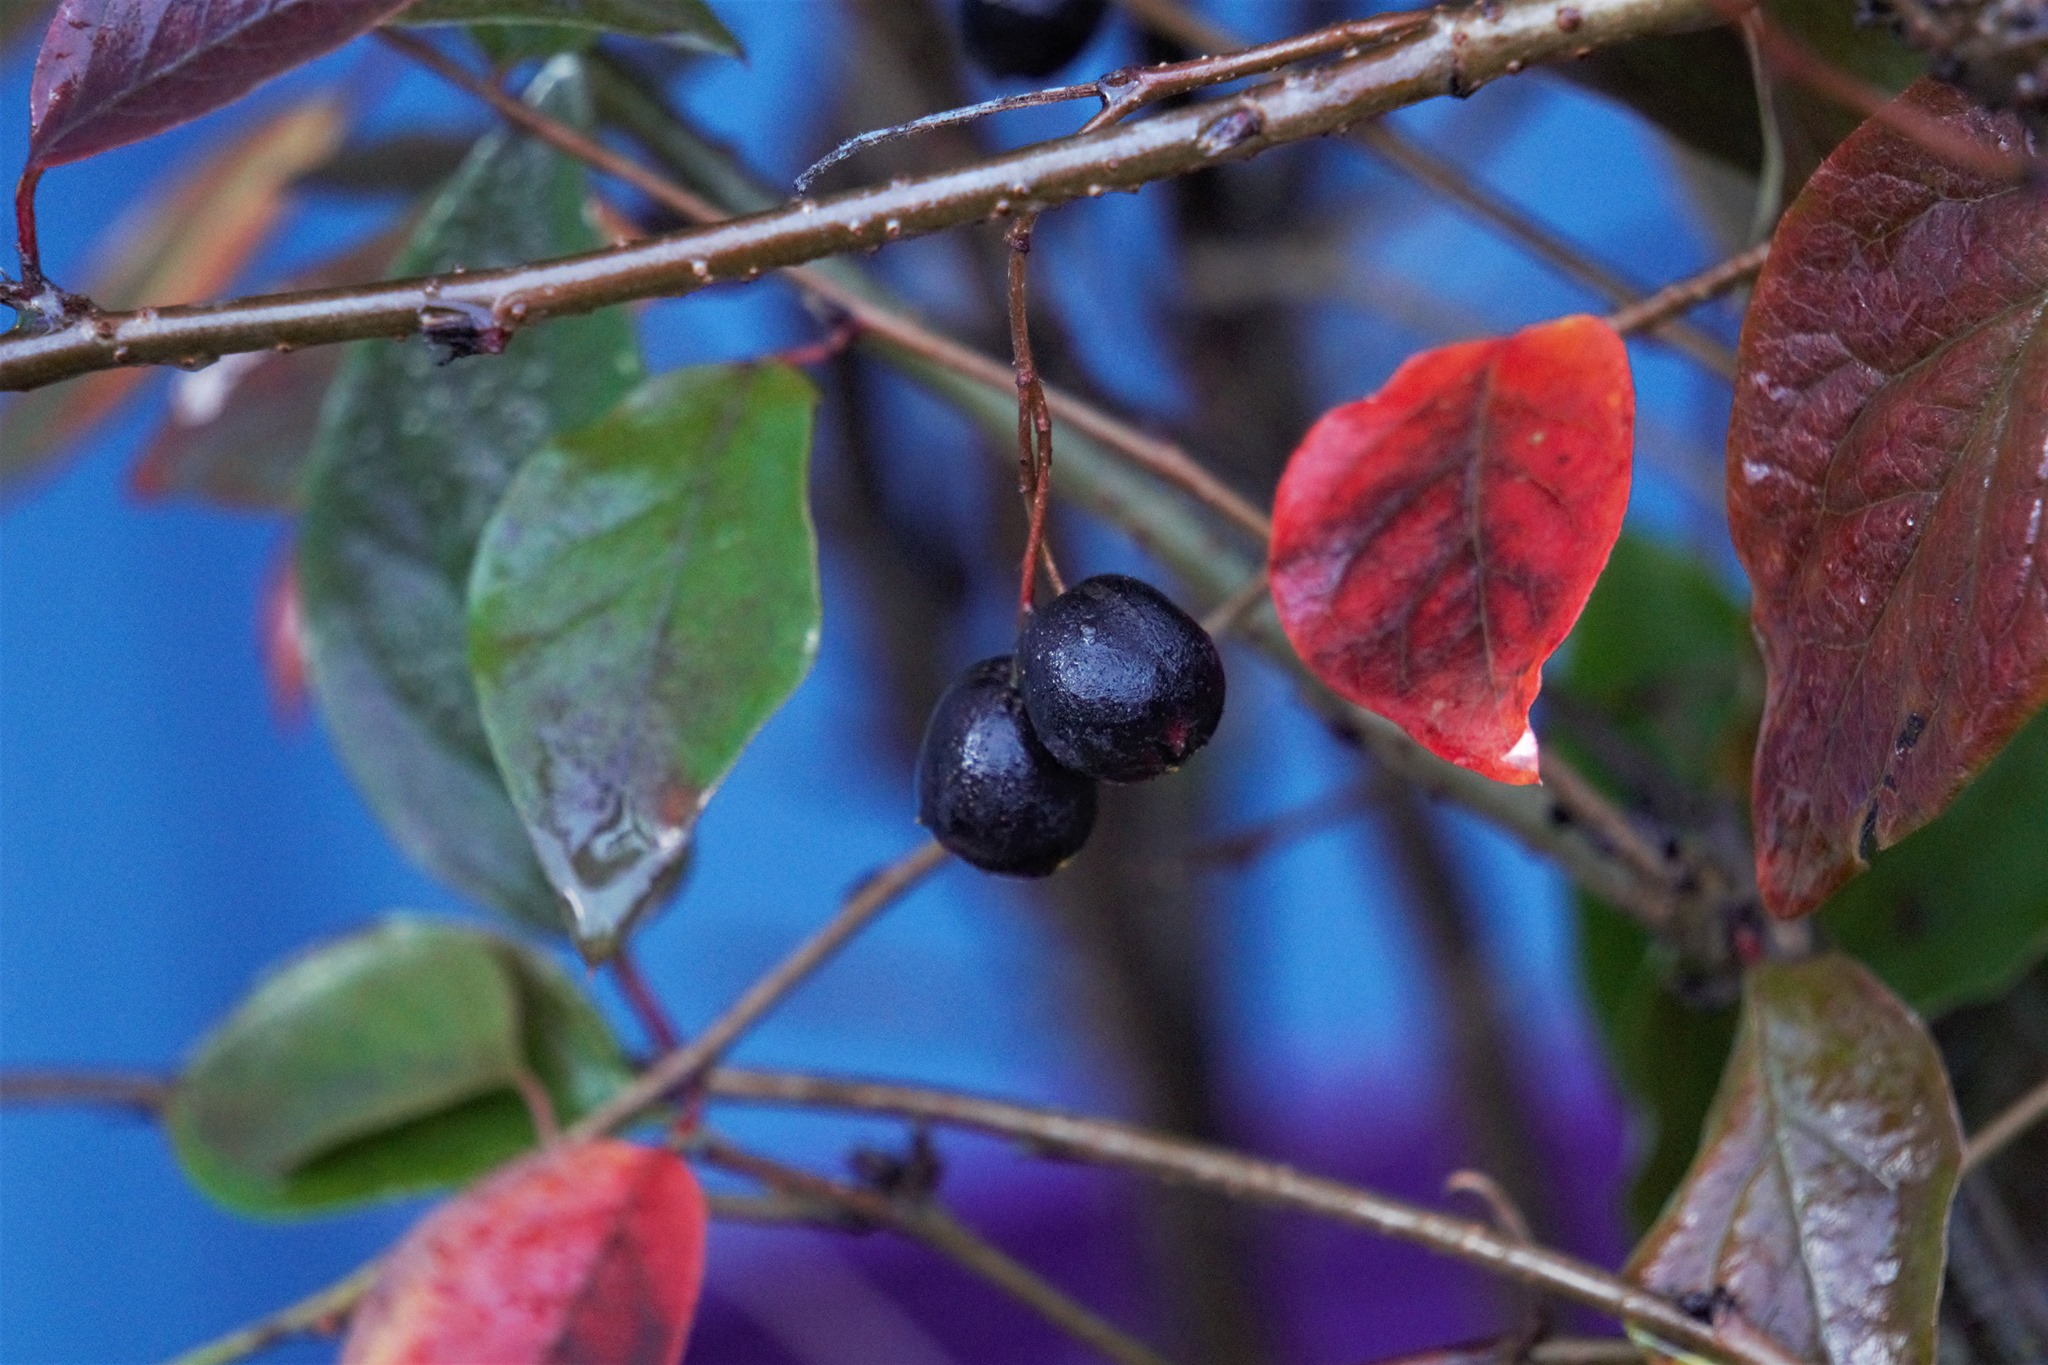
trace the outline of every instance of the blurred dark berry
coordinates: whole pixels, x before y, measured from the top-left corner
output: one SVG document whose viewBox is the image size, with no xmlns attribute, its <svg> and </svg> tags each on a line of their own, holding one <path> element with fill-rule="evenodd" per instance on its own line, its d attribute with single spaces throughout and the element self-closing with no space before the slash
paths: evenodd
<svg viewBox="0 0 2048 1365">
<path fill-rule="evenodd" d="M 1019 643 L 1020 689 L 1038 738 L 1059 762 L 1089 776 L 1115 782 L 1138 782 L 1174 769 L 1211 738 L 1222 715 L 1226 690 L 1222 662 L 1213 642 L 1203 627 L 1148 583 L 1112 573 L 1079 582 L 1029 619 Z"/>
<path fill-rule="evenodd" d="M 974 664 L 941 698 L 931 715 L 922 743 L 917 772 L 918 819 L 948 851 L 982 870 L 1019 877 L 1046 877 L 1082 849 L 1092 830 L 1096 814 L 1096 783 L 1056 762 L 1037 738 L 1012 680 L 1012 658 L 1004 655 Z"/>
</svg>

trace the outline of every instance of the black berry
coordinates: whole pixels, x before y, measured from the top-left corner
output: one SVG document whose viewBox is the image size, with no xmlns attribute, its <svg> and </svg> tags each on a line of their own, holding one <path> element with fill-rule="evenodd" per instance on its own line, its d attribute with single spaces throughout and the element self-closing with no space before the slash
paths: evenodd
<svg viewBox="0 0 2048 1365">
<path fill-rule="evenodd" d="M 966 51 L 976 64 L 993 76 L 1038 78 L 1048 76 L 1071 62 L 1094 35 L 1105 13 L 1106 0 L 962 0 L 961 23 Z"/>
<path fill-rule="evenodd" d="M 1028 621 L 1019 643 L 1020 685 L 1030 719 L 1042 743 L 1060 763 L 1090 776 L 1114 782 L 1136 782 L 1170 771 L 1210 740 L 1224 710 L 1225 678 L 1217 648 L 1203 627 L 1150 585 L 1127 576 L 1098 575 L 1075 585 Z"/>
<path fill-rule="evenodd" d="M 1011 680 L 1012 658 L 1002 655 L 973 665 L 942 697 L 932 713 L 922 742 L 917 777 L 919 820 L 949 852 L 986 871 L 1024 877 L 1048 876 L 1084 846 L 1097 816 L 1095 782 L 1058 764 L 1034 734 L 1020 695 Z"/>
</svg>

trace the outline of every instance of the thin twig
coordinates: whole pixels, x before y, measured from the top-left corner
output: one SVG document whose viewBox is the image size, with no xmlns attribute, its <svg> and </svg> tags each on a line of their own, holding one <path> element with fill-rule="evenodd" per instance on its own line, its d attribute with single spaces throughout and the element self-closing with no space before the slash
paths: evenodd
<svg viewBox="0 0 2048 1365">
<path fill-rule="evenodd" d="M 1262 567 L 1258 572 L 1249 577 L 1243 586 L 1222 602 L 1202 619 L 1203 628 L 1213 636 L 1221 636 L 1235 631 L 1251 613 L 1267 600 L 1270 590 L 1270 580 L 1266 570 Z"/>
<path fill-rule="evenodd" d="M 98 1072 L 75 1070 L 12 1069 L 0 1072 L 0 1105 L 101 1106 L 128 1109 L 151 1115 L 159 1113 L 170 1098 L 172 1081 L 148 1073 Z"/>
<path fill-rule="evenodd" d="M 357 1269 L 346 1277 L 281 1310 L 175 1358 L 169 1365 L 221 1365 L 250 1356 L 286 1339 L 303 1335 L 330 1335 L 338 1331 L 351 1310 L 367 1294 L 375 1279 L 380 1263 L 373 1262 Z"/>
<path fill-rule="evenodd" d="M 1696 1320 L 1662 1297 L 1565 1254 L 1520 1244 L 1487 1227 L 1252 1157 L 1103 1120 L 951 1092 L 810 1075 L 724 1069 L 709 1076 L 706 1093 L 718 1098 L 884 1114 L 965 1128 L 1026 1143 L 1040 1154 L 1132 1170 L 1158 1179 L 1198 1186 L 1229 1197 L 1349 1222 L 1457 1258 L 1482 1269 L 1519 1280 L 1641 1326 L 1674 1346 L 1727 1365 L 1797 1365 L 1792 1356 L 1767 1341 L 1732 1342 L 1712 1325 Z"/>
<path fill-rule="evenodd" d="M 1368 122 L 1350 129 L 1350 138 L 1398 170 L 1484 222 L 1552 268 L 1616 304 L 1624 304 L 1639 292 L 1628 282 L 1474 180 L 1463 169 L 1405 138 L 1382 122 Z M 1209 53 L 1243 50 L 1237 36 L 1186 9 L 1178 0 L 1124 0 L 1125 7 L 1151 29 L 1188 47 Z M 1723 343 L 1697 328 L 1682 323 L 1671 326 L 1659 336 L 1715 374 L 1733 377 L 1734 355 Z"/>
<path fill-rule="evenodd" d="M 654 1048 L 659 1052 L 671 1052 L 680 1045 L 680 1037 L 661 1002 L 640 972 L 629 945 L 622 944 L 611 960 L 611 966 L 621 992 Z"/>
<path fill-rule="evenodd" d="M 1681 869 L 1650 843 L 1621 809 L 1615 806 L 1553 746 L 1546 746 L 1538 755 L 1542 786 L 1552 794 L 1562 812 L 1627 864 L 1645 885 L 1672 887 Z"/>
<path fill-rule="evenodd" d="M 1724 294 L 1755 278 L 1761 270 L 1769 254 L 1770 242 L 1764 241 L 1689 278 L 1676 282 L 1610 314 L 1606 320 L 1614 330 L 1624 335 L 1656 326 L 1667 319 Z"/>
<path fill-rule="evenodd" d="M 402 33 L 382 30 L 383 37 L 436 74 L 488 104 L 506 121 L 603 173 L 626 183 L 691 221 L 707 224 L 731 220 L 722 208 L 476 76 L 431 46 Z M 1271 528 L 1263 514 L 1170 443 L 1143 434 L 1072 396 L 1047 388 L 1046 401 L 1059 418 L 1091 433 L 1168 483 L 1177 486 L 1263 541 Z M 890 342 L 964 376 L 1006 391 L 1014 383 L 1010 367 L 948 338 L 819 269 L 799 266 L 784 272 L 799 287 L 855 321 L 863 332 Z"/>
<path fill-rule="evenodd" d="M 1966 1144 L 1961 1165 L 1962 1172 L 1966 1174 L 1982 1164 L 2017 1138 L 2030 1127 L 2048 1117 L 2048 1077 L 2044 1079 L 1970 1137 Z"/>
<path fill-rule="evenodd" d="M 1575 25 L 1560 25 L 1554 0 L 1503 0 L 1489 6 L 1434 11 L 1412 39 L 1231 96 L 1222 111 L 1201 103 L 1098 132 L 1045 143 L 944 172 L 782 207 L 750 218 L 562 259 L 425 279 L 124 312 L 90 312 L 45 334 L 0 338 L 0 389 L 19 390 L 121 365 L 206 364 L 228 353 L 422 334 L 440 309 L 480 309 L 508 330 L 647 297 L 684 295 L 717 281 L 742 281 L 812 260 L 1139 186 L 1344 129 L 1388 110 L 1454 89 L 1465 92 L 1524 67 L 1627 39 L 1703 26 L 1715 18 L 1714 0 L 1578 0 Z"/>
<path fill-rule="evenodd" d="M 694 1084 L 717 1060 L 775 1005 L 880 914 L 946 860 L 946 852 L 935 841 L 927 841 L 870 878 L 842 903 L 839 913 L 755 983 L 696 1039 L 663 1055 L 621 1092 L 574 1124 L 565 1134 L 571 1140 L 586 1139 L 621 1128 L 669 1095 Z"/>
<path fill-rule="evenodd" d="M 1006 96 L 926 115 L 889 127 L 867 131 L 846 139 L 796 177 L 792 185 L 797 195 L 805 194 L 823 173 L 863 150 L 918 134 L 972 122 L 1006 112 L 1099 97 L 1099 88 L 1093 83 L 1065 86 Z"/>
<path fill-rule="evenodd" d="M 992 1284 L 1035 1311 L 1056 1328 L 1121 1365 L 1169 1365 L 1165 1358 L 1119 1329 L 957 1221 L 936 1204 L 893 1199 L 878 1192 L 836 1182 L 737 1147 L 713 1135 L 700 1135 L 691 1146 L 696 1155 L 710 1164 L 748 1176 L 785 1195 L 806 1201 L 836 1205 L 872 1225 L 890 1228 L 916 1239 Z"/>
</svg>

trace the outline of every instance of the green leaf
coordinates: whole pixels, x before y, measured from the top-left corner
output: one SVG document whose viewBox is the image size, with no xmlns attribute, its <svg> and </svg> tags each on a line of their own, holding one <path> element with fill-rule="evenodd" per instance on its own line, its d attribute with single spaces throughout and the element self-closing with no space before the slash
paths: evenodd
<svg viewBox="0 0 2048 1365">
<path fill-rule="evenodd" d="M 1670 1298 L 1725 1295 L 1746 1321 L 1789 1347 L 1799 1359 L 1835 1365 L 1922 1365 L 1933 1360 L 1949 1206 L 1961 1168 L 1962 1134 L 1940 1056 L 1921 1023 L 1853 959 L 1833 953 L 1798 964 L 1760 966 L 1749 975 L 1740 1030 L 1701 1147 L 1683 1186 L 1628 1262 L 1626 1276 Z"/>
<path fill-rule="evenodd" d="M 592 1109 L 630 1080 L 630 1067 L 599 1015 L 554 966 L 514 942 L 452 924 L 396 916 L 373 929 L 311 951 L 269 976 L 204 1042 L 174 1089 L 165 1119 L 173 1146 L 188 1175 L 207 1195 L 240 1212 L 276 1216 L 308 1213 L 456 1185 L 534 1144 L 534 1128 L 518 1089 L 522 1077 L 538 1078 L 564 1122 Z"/>
<path fill-rule="evenodd" d="M 467 660 L 465 588 L 481 528 L 520 465 L 556 432 L 586 424 L 611 408 L 642 374 L 630 320 L 621 310 L 563 319 L 518 335 L 505 355 L 443 363 L 428 344 L 362 343 L 353 348 L 326 402 L 317 436 L 299 559 L 313 688 L 343 761 L 401 847 L 423 866 L 467 895 L 537 926 L 561 928 L 561 910 L 502 786 L 478 712 Z M 540 142 L 501 132 L 485 137 L 438 199 L 396 269 L 401 276 L 565 256 L 603 244 L 584 218 L 585 182 L 580 166 Z M 574 59 L 559 59 L 538 77 L 527 98 L 560 118 L 588 123 L 587 91 Z"/>
<path fill-rule="evenodd" d="M 1673 988 L 1674 965 L 1635 921 L 1591 898 L 1581 898 L 1581 960 L 1593 1009 L 1615 1076 L 1630 1104 L 1630 1182 L 1625 1199 L 1631 1228 L 1647 1229 L 1682 1179 L 1694 1153 L 1734 1037 L 1737 1011 L 1712 999 L 1685 995 Z"/>
<path fill-rule="evenodd" d="M 1553 690 L 1553 725 L 1570 756 L 1611 790 L 1691 828 L 1711 823 L 1717 810 L 1733 813 L 1748 787 L 1748 765 L 1762 693 L 1762 674 L 1743 611 L 1697 561 L 1642 538 L 1623 535 L 1571 638 L 1566 665 Z M 1628 918 L 1591 898 L 1580 898 L 1581 963 L 1591 1007 L 1616 1076 L 1632 1110 L 1632 1174 L 1626 1205 L 1633 1227 L 1648 1227 L 1690 1162 L 1735 1030 L 1735 1010 L 1715 997 L 1717 983 L 1697 982 L 1679 990 L 1677 961 Z"/>
<path fill-rule="evenodd" d="M 591 38 L 604 33 L 654 40 L 678 47 L 724 56 L 740 56 L 741 45 L 702 0 L 419 0 L 396 20 L 405 25 L 469 24 L 483 27 L 512 26 L 580 31 Z"/>
<path fill-rule="evenodd" d="M 1742 171 L 1756 172 L 1763 153 L 1760 120 L 1748 57 L 1737 29 L 1721 26 L 1692 33 L 1654 37 L 1600 49 L 1582 60 L 1556 65 L 1557 73 L 1624 103 L 1681 141 Z M 1853 0 L 1766 0 L 1765 11 L 1780 28 L 1827 60 L 1889 96 L 1902 90 L 1926 70 L 1926 60 L 1886 26 L 1858 24 Z M 1830 150 L 1858 124 L 1859 116 L 1796 82 L 1780 78 L 1775 89 L 1778 118 L 1792 172 L 1788 189 L 1795 189 Z"/>
<path fill-rule="evenodd" d="M 703 367 L 650 380 L 601 422 L 554 441 L 520 473 L 484 532 L 470 589 L 471 652 L 485 723 L 513 800 L 556 887 L 570 903 L 578 941 L 594 956 L 608 952 L 633 917 L 669 890 L 700 809 L 758 729 L 800 683 L 816 654 L 821 615 L 815 540 L 805 495 L 815 393 L 803 377 L 784 365 Z"/>
<path fill-rule="evenodd" d="M 1956 1006 L 1998 998 L 2048 952 L 2048 814 L 2048 712 L 2031 721 L 1939 819 L 1875 858 L 1870 869 L 1843 887 L 1821 911 L 1821 924 L 1834 940 L 1870 965 L 1890 986 L 1923 1013 L 1938 1014 Z"/>
</svg>

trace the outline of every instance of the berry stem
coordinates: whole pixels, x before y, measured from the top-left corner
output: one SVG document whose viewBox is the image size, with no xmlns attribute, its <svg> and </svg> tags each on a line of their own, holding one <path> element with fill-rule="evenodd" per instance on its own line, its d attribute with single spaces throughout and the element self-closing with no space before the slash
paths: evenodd
<svg viewBox="0 0 2048 1365">
<path fill-rule="evenodd" d="M 1020 570 L 1019 623 L 1032 612 L 1037 569 L 1042 559 L 1047 577 L 1057 595 L 1065 587 L 1044 536 L 1051 486 L 1053 455 L 1050 412 L 1032 354 L 1028 320 L 1028 257 L 1031 250 L 1035 215 L 1027 214 L 1019 217 L 1009 230 L 1008 305 L 1018 407 L 1019 485 L 1029 513 L 1029 528 Z"/>
</svg>

